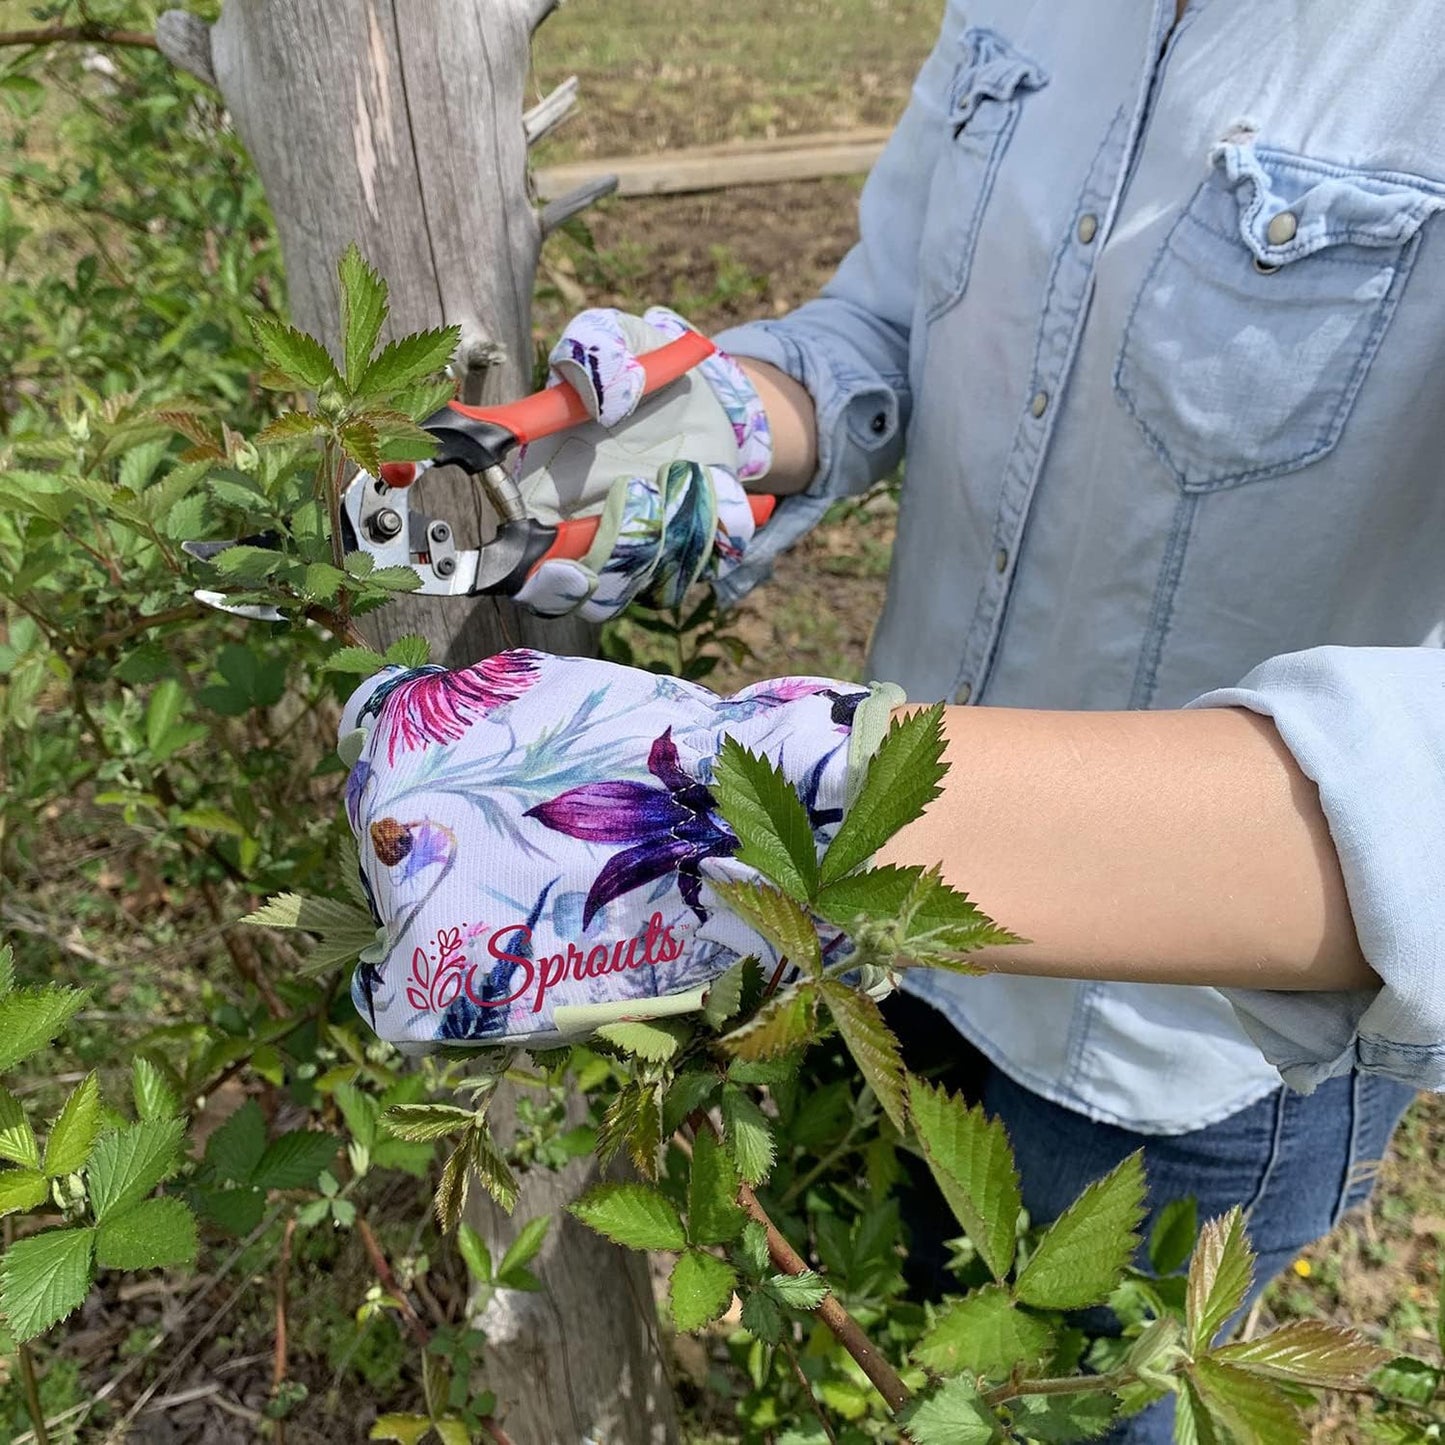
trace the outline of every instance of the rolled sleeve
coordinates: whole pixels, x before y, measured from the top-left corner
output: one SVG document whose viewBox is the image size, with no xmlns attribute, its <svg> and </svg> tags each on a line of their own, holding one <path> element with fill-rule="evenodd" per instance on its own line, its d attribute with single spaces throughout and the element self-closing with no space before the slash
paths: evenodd
<svg viewBox="0 0 1445 1445">
<path fill-rule="evenodd" d="M 734 602 L 770 574 L 773 560 L 817 524 L 833 500 L 860 493 L 890 473 L 901 459 L 912 403 L 908 380 L 911 333 L 918 287 L 918 250 L 933 172 L 945 127 L 947 86 L 958 62 L 957 22 L 946 21 L 943 35 L 916 79 L 910 103 L 864 186 L 859 209 L 860 238 L 820 296 L 783 319 L 756 321 L 717 335 L 717 345 L 735 355 L 770 363 L 803 385 L 814 399 L 819 467 L 806 492 L 782 499 L 771 521 L 750 546 L 746 560 L 718 588 L 722 601 Z"/>
<path fill-rule="evenodd" d="M 1361 951 L 1384 985 L 1375 991 L 1312 994 L 1240 990 L 1225 991 L 1244 1028 L 1289 1085 L 1303 1092 L 1352 1069 L 1379 1074 L 1417 1088 L 1445 1091 L 1445 757 L 1445 653 L 1435 648 L 1320 648 L 1273 658 L 1250 673 L 1237 687 L 1207 693 L 1190 707 L 1241 707 L 1270 718 L 1301 769 L 1316 785 L 1339 859 Z"/>
</svg>

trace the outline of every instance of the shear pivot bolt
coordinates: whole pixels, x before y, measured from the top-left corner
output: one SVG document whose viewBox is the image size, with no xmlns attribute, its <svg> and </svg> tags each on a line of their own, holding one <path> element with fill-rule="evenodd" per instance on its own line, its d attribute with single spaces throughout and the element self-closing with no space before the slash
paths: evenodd
<svg viewBox="0 0 1445 1445">
<path fill-rule="evenodd" d="M 388 540 L 398 535 L 402 528 L 402 520 L 398 512 L 390 508 L 384 508 L 376 513 L 371 520 L 370 529 L 374 537 L 383 540 Z"/>
<path fill-rule="evenodd" d="M 456 564 L 455 558 L 449 557 L 437 558 L 434 564 L 434 570 L 439 577 L 450 577 L 455 570 Z"/>
<path fill-rule="evenodd" d="M 430 536 L 433 541 L 440 543 L 446 542 L 450 537 L 450 527 L 444 522 L 435 522 L 430 529 Z"/>
</svg>

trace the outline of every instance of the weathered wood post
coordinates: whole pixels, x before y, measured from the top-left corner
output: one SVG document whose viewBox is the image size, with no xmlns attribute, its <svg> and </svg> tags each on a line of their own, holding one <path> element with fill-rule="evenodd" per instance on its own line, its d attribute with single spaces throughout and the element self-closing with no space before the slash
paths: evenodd
<svg viewBox="0 0 1445 1445">
<path fill-rule="evenodd" d="M 537 210 L 528 191 L 527 147 L 565 116 L 576 96 L 572 81 L 524 114 L 531 33 L 556 0 L 225 0 L 214 27 L 183 11 L 165 12 L 156 28 L 161 48 L 173 62 L 218 87 L 257 168 L 277 221 L 286 264 L 291 319 L 335 347 L 340 320 L 335 261 L 352 240 L 390 284 L 392 335 L 454 322 L 463 328 L 459 356 L 469 400 L 503 400 L 527 390 L 533 362 L 529 304 L 543 235 L 608 189 L 591 185 Z M 644 1264 L 587 1232 L 562 1210 L 596 1175 L 588 1160 L 558 1174 L 535 1171 L 523 1179 L 517 1221 L 548 1213 L 554 1222 L 534 1270 L 544 1283 L 542 1295 L 503 1293 L 488 1311 L 485 1371 L 508 1435 L 519 1445 L 664 1445 L 676 1437 L 675 1411 Z M 436 659 L 459 666 L 518 642 L 569 654 L 595 651 L 591 629 L 575 622 L 541 623 L 504 603 L 403 597 L 365 620 L 378 644 L 410 632 L 427 636 Z M 458 543 L 467 546 L 466 523 L 481 527 L 483 503 L 473 490 L 427 499 L 458 524 Z M 498 1259 L 516 1227 L 483 1200 L 471 1216 Z"/>
</svg>

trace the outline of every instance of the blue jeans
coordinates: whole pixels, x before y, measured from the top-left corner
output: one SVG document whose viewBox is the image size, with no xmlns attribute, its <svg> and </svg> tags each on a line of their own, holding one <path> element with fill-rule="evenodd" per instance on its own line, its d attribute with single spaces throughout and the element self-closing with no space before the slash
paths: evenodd
<svg viewBox="0 0 1445 1445">
<path fill-rule="evenodd" d="M 1348 1210 L 1367 1200 L 1390 1137 L 1415 1091 L 1381 1077 L 1355 1074 L 1331 1080 L 1307 1097 L 1282 1089 L 1221 1122 L 1180 1136 L 1150 1136 L 1091 1120 L 1035 1094 L 990 1065 L 925 1004 L 908 998 L 889 1001 L 885 1011 L 902 1039 L 908 1065 L 962 1091 L 1004 1122 L 1017 1158 L 1025 1207 L 1036 1224 L 1056 1218 L 1085 1186 L 1141 1147 L 1144 1151 L 1150 1214 L 1144 1226 L 1146 1240 L 1156 1211 L 1172 1199 L 1194 1195 L 1202 1222 L 1238 1204 L 1246 1207 L 1249 1236 L 1258 1256 L 1254 1284 L 1245 1308 L 1309 1244 L 1330 1232 Z M 948 1253 L 941 1242 L 961 1231 L 923 1168 L 910 1158 L 911 1178 L 899 1202 L 911 1238 L 907 1275 L 914 1291 L 934 1299 L 957 1284 L 943 1270 Z M 1167 1398 L 1117 1426 L 1105 1439 L 1108 1445 L 1170 1445 L 1174 1402 Z M 1090 1318 L 1086 1323 L 1094 1329 L 1108 1321 Z"/>
</svg>

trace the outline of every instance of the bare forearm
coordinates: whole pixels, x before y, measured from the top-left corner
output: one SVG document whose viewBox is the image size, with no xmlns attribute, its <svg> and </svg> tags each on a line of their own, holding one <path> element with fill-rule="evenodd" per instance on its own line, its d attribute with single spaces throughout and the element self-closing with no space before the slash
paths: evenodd
<svg viewBox="0 0 1445 1445">
<path fill-rule="evenodd" d="M 802 491 L 813 479 L 818 467 L 815 411 L 812 397 L 803 386 L 785 373 L 767 363 L 740 356 L 738 362 L 757 390 L 767 416 L 773 444 L 773 460 L 768 473 L 755 484 L 755 489 L 778 495 L 789 495 Z"/>
<path fill-rule="evenodd" d="M 1379 983 L 1360 953 L 1335 852 L 1314 785 L 1300 772 L 1269 720 L 1241 710 L 1108 713 L 1051 712 L 959 707 L 947 710 L 949 772 L 943 796 L 886 848 L 882 862 L 943 864 L 944 875 L 997 921 L 1031 941 L 1021 946 L 985 950 L 976 961 L 1000 972 L 1146 982 L 1307 990 L 1370 987 Z"/>
</svg>

